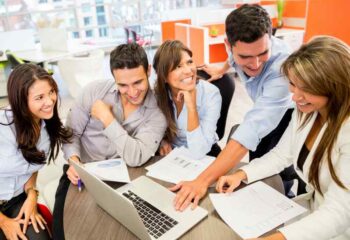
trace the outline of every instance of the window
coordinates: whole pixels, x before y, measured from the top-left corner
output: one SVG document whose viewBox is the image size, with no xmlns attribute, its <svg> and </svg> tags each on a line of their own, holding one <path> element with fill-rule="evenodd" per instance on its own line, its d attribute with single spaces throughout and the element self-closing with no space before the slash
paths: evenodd
<svg viewBox="0 0 350 240">
<path fill-rule="evenodd" d="M 104 11 L 104 6 L 97 6 L 96 8 L 96 12 L 99 13 L 103 13 Z"/>
<path fill-rule="evenodd" d="M 97 16 L 97 24 L 100 25 L 105 25 L 106 23 L 106 19 L 104 15 L 100 15 L 102 16 Z"/>
<path fill-rule="evenodd" d="M 90 5 L 85 3 L 86 4 L 82 4 L 81 6 L 81 9 L 83 13 L 91 12 L 91 6 Z"/>
<path fill-rule="evenodd" d="M 72 37 L 75 38 L 79 38 L 80 36 L 79 32 L 72 32 Z"/>
<path fill-rule="evenodd" d="M 108 32 L 107 28 L 99 28 L 99 36 L 102 37 L 107 37 L 108 36 Z"/>
<path fill-rule="evenodd" d="M 85 36 L 88 37 L 93 37 L 93 30 L 86 30 L 85 32 Z"/>
<path fill-rule="evenodd" d="M 83 19 L 85 27 L 86 26 L 93 24 L 92 23 L 92 17 L 84 17 Z"/>
</svg>

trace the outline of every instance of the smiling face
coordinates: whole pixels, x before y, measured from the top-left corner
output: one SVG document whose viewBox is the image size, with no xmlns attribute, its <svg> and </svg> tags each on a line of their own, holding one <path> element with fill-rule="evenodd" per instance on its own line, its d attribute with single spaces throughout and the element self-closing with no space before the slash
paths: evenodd
<svg viewBox="0 0 350 240">
<path fill-rule="evenodd" d="M 147 93 L 149 87 L 148 76 L 142 65 L 141 65 L 136 68 L 128 69 L 129 68 L 119 69 L 113 69 L 113 75 L 115 79 L 117 86 L 123 100 L 128 102 L 136 106 L 138 106 L 142 104 Z"/>
<path fill-rule="evenodd" d="M 194 89 L 196 85 L 196 66 L 193 60 L 190 56 L 186 51 L 181 51 L 181 60 L 178 66 L 168 74 L 167 80 L 166 80 L 172 91 L 176 92 L 180 90 L 190 91 Z"/>
<path fill-rule="evenodd" d="M 29 87 L 28 92 L 28 107 L 33 117 L 36 121 L 40 121 L 42 119 L 49 119 L 53 117 L 54 111 L 54 107 L 57 101 L 57 94 L 53 87 L 49 83 L 49 81 L 44 79 L 45 80 L 37 80 Z"/>
<path fill-rule="evenodd" d="M 325 96 L 320 96 L 309 93 L 305 87 L 304 87 L 302 82 L 292 75 L 290 75 L 289 88 L 292 93 L 293 93 L 292 100 L 296 103 L 298 110 L 304 113 L 311 113 L 315 111 L 318 111 L 324 119 L 326 119 L 328 114 L 327 106 L 329 98 Z"/>
<path fill-rule="evenodd" d="M 265 63 L 270 58 L 271 52 L 270 50 L 271 46 L 271 41 L 269 36 L 267 33 L 257 40 L 251 43 L 241 42 L 243 41 L 237 41 L 232 47 L 232 51 L 234 60 L 237 65 L 239 65 L 246 74 L 251 77 L 256 77 L 261 73 Z"/>
</svg>

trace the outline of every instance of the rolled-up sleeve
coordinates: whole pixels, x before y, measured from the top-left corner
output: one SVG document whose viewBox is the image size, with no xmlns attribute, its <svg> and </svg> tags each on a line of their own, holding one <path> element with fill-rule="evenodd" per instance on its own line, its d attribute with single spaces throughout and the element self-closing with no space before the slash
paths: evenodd
<svg viewBox="0 0 350 240">
<path fill-rule="evenodd" d="M 294 111 L 292 119 L 290 123 L 280 140 L 278 144 L 270 151 L 260 158 L 255 159 L 248 164 L 240 168 L 246 173 L 247 177 L 247 183 L 251 183 L 256 181 L 279 173 L 285 168 L 293 164 L 293 155 L 292 151 L 293 141 L 293 131 L 297 131 L 296 130 L 293 124 L 297 115 L 296 111 Z"/>
<path fill-rule="evenodd" d="M 117 149 L 118 155 L 122 157 L 127 164 L 132 167 L 139 166 L 145 163 L 149 158 L 153 156 L 157 149 L 167 127 L 165 118 L 158 108 L 154 108 L 154 110 L 138 130 L 137 133 L 131 136 L 120 124 L 120 123 L 115 120 L 106 128 L 104 129 L 103 133 L 111 142 L 115 143 Z"/>
<path fill-rule="evenodd" d="M 216 132 L 217 122 L 220 116 L 221 107 L 222 99 L 219 91 L 214 85 L 209 85 L 207 89 L 204 91 L 203 96 L 204 100 L 201 104 L 199 115 L 199 126 L 191 132 L 187 131 L 186 134 L 188 148 L 195 158 L 202 158 L 211 150 L 212 146 L 218 139 Z"/>
<path fill-rule="evenodd" d="M 256 99 L 252 109 L 247 112 L 243 121 L 231 137 L 233 139 L 237 141 L 251 151 L 255 151 L 262 138 L 266 136 L 276 128 L 283 117 L 287 109 L 291 107 L 291 98 L 285 78 L 280 75 L 279 76 L 272 78 L 268 76 L 260 81 L 265 81 L 264 84 L 261 95 Z"/>
</svg>

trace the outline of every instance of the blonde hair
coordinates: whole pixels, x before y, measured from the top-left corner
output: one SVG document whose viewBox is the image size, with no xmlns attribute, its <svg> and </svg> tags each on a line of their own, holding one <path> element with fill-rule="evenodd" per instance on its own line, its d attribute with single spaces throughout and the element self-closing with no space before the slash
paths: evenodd
<svg viewBox="0 0 350 240">
<path fill-rule="evenodd" d="M 326 108 L 328 113 L 327 120 L 328 125 L 316 150 L 310 167 L 309 176 L 309 180 L 316 190 L 322 194 L 319 181 L 319 174 L 322 157 L 327 153 L 327 161 L 331 176 L 338 186 L 347 189 L 337 176 L 331 161 L 331 153 L 336 140 L 343 123 L 349 118 L 350 112 L 350 49 L 347 44 L 336 38 L 329 36 L 318 36 L 313 39 L 291 55 L 288 58 L 281 67 L 282 72 L 289 78 L 292 76 L 299 80 L 305 87 L 303 90 L 314 95 L 325 96 L 329 99 Z M 309 121 L 312 113 L 306 115 L 301 126 L 302 128 Z M 300 112 L 300 116 L 305 115 Z"/>
</svg>

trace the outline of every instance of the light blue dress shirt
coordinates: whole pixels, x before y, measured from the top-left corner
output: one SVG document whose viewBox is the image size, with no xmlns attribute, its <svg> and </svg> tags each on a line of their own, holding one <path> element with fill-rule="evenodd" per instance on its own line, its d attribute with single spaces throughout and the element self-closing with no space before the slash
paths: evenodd
<svg viewBox="0 0 350 240">
<path fill-rule="evenodd" d="M 8 200 L 20 194 L 24 191 L 24 185 L 32 175 L 45 165 L 42 164 L 29 164 L 24 158 L 20 150 L 19 149 L 16 141 L 15 128 L 13 124 L 9 125 L 1 125 L 11 122 L 13 118 L 12 112 L 8 109 L 7 111 L 3 110 L 0 110 L 0 173 L 0 200 Z M 45 122 L 42 121 L 40 136 L 40 138 L 37 144 L 37 148 L 44 151 L 47 157 L 50 147 L 50 142 L 48 134 L 45 127 Z"/>
<path fill-rule="evenodd" d="M 188 148 L 194 158 L 199 159 L 205 156 L 211 149 L 213 144 L 218 141 L 218 137 L 216 133 L 217 123 L 220 116 L 221 106 L 222 99 L 218 88 L 215 86 L 203 80 L 200 80 L 196 86 L 196 100 L 197 110 L 199 117 L 199 126 L 191 132 L 187 131 L 187 117 L 188 115 L 185 103 L 178 117 L 177 117 L 176 107 L 174 101 L 173 104 L 175 115 L 175 121 L 178 129 L 176 138 L 173 144 L 173 147 L 177 147 L 184 146 Z"/>
<path fill-rule="evenodd" d="M 263 138 L 275 129 L 288 109 L 294 107 L 288 87 L 288 81 L 281 73 L 280 68 L 282 64 L 290 54 L 290 49 L 288 45 L 278 38 L 271 37 L 271 56 L 265 64 L 261 73 L 255 77 L 248 77 L 239 66 L 235 64 L 231 53 L 229 56 L 230 65 L 235 68 L 241 80 L 244 84 L 249 95 L 254 103 L 253 108 L 246 113 L 243 121 L 231 137 L 233 139 L 237 141 L 251 151 L 255 151 L 262 138 Z"/>
</svg>

